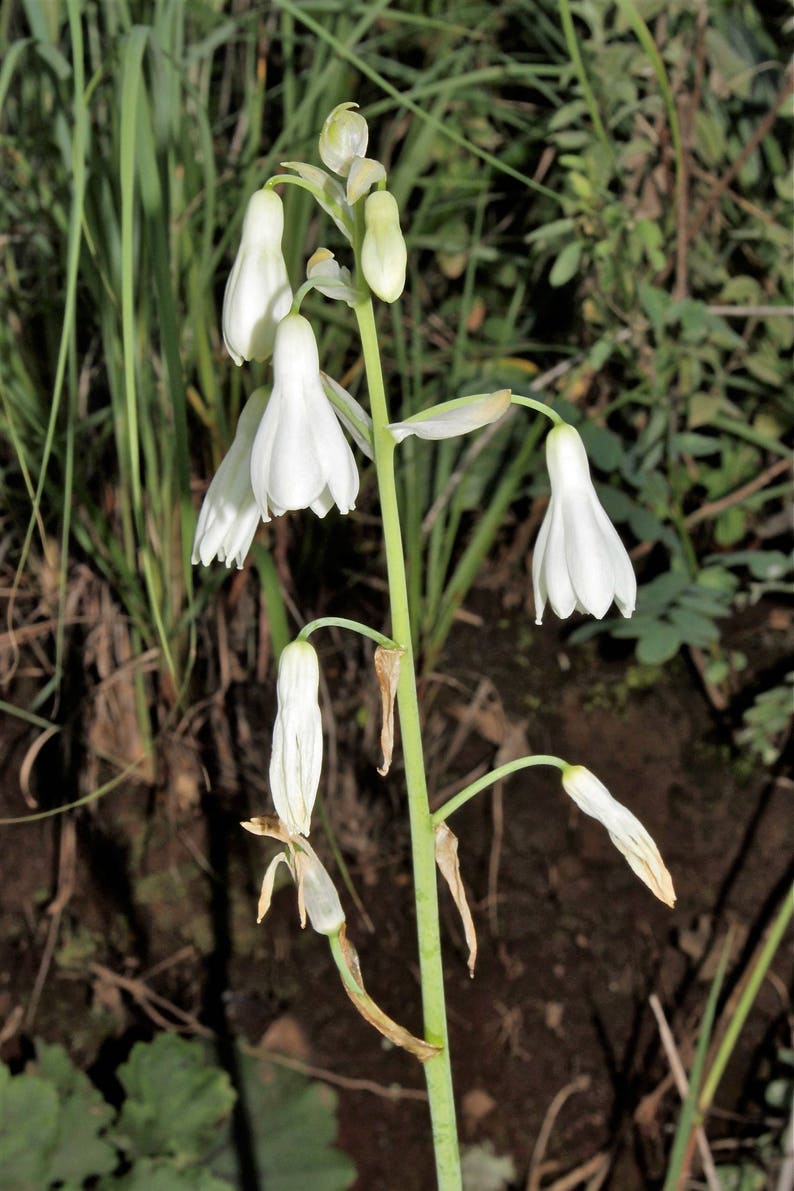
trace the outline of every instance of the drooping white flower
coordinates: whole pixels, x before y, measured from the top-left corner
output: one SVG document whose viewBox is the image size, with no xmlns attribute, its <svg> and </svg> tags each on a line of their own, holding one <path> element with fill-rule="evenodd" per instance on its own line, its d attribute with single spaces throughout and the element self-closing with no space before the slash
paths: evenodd
<svg viewBox="0 0 794 1191">
<path fill-rule="evenodd" d="M 323 747 L 321 716 L 318 700 L 319 666 L 316 651 L 308 641 L 296 640 L 285 647 L 280 658 L 277 682 L 278 708 L 274 727 L 269 776 L 272 796 L 278 816 L 293 835 L 308 835 L 321 772 Z"/>
<path fill-rule="evenodd" d="M 633 871 L 652 891 L 661 900 L 672 907 L 676 900 L 672 879 L 651 836 L 632 812 L 614 798 L 600 780 L 584 766 L 566 766 L 562 773 L 562 784 L 568 794 L 585 813 L 599 820 L 606 828 L 613 843 L 624 855 Z"/>
<path fill-rule="evenodd" d="M 572 426 L 562 424 L 554 427 L 546 438 L 546 455 L 551 487 L 551 499 L 535 545 L 532 572 L 537 625 L 541 623 L 546 600 L 560 618 L 568 617 L 576 608 L 601 619 L 614 599 L 624 617 L 631 617 L 636 601 L 636 581 L 630 559 L 615 529 L 599 501 L 591 480 L 586 452 L 580 436 Z"/>
<path fill-rule="evenodd" d="M 330 936 L 337 935 L 345 924 L 345 917 L 337 891 L 326 869 L 307 840 L 290 834 L 278 820 L 263 816 L 241 823 L 251 833 L 275 838 L 286 844 L 286 849 L 276 855 L 267 867 L 262 885 L 256 919 L 260 923 L 270 907 L 277 868 L 282 864 L 286 864 L 298 888 L 298 903 L 301 925 L 305 927 L 307 913 L 313 928 L 319 933 Z"/>
<path fill-rule="evenodd" d="M 277 329 L 273 357 L 274 380 L 271 396 L 252 445 L 250 464 L 251 486 L 262 517 L 266 521 L 287 511 L 310 507 L 318 516 L 324 517 L 334 503 L 345 514 L 353 508 L 358 491 L 359 478 L 352 452 L 324 390 L 319 368 L 317 345 L 310 324 L 299 314 L 290 314 L 281 321 Z"/>
<path fill-rule="evenodd" d="M 385 302 L 392 303 L 400 297 L 405 285 L 407 250 L 401 230 L 397 203 L 392 194 L 384 189 L 368 195 L 364 206 L 365 231 L 361 253 L 361 268 L 367 283 L 375 294 Z"/>
<path fill-rule="evenodd" d="M 251 487 L 249 462 L 252 444 L 267 401 L 267 389 L 258 389 L 252 394 L 240 415 L 234 439 L 210 484 L 201 507 L 193 542 L 192 562 L 207 565 L 216 557 L 229 568 L 234 560 L 241 569 L 260 520 L 260 513 Z"/>
<path fill-rule="evenodd" d="M 237 366 L 247 359 L 265 360 L 272 354 L 276 325 L 289 310 L 293 297 L 281 248 L 284 220 L 282 201 L 272 189 L 261 189 L 251 197 L 246 210 L 239 249 L 225 289 L 222 317 L 223 338 L 228 351 Z"/>
</svg>

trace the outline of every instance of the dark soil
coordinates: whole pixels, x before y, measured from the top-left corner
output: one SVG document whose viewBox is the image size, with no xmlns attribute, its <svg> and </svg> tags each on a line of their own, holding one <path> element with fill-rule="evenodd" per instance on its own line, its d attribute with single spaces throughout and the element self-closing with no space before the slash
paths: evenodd
<svg viewBox="0 0 794 1191">
<path fill-rule="evenodd" d="M 451 899 L 442 893 L 451 1043 L 463 1141 L 511 1157 L 522 1189 L 544 1119 L 560 1096 L 543 1158 L 547 1182 L 602 1152 L 610 1157 L 605 1186 L 618 1190 L 658 1186 L 677 1113 L 677 1095 L 664 1082 L 668 1070 L 647 998 L 659 996 L 687 1064 L 718 951 L 731 925 L 737 980 L 791 879 L 791 786 L 742 762 L 683 659 L 650 676 L 592 649 L 568 649 L 553 618 L 541 628 L 482 592 L 473 605 L 481 620 L 457 626 L 438 672 L 425 682 L 429 768 L 436 795 L 493 760 L 507 729 L 525 737 L 529 750 L 555 753 L 590 767 L 648 826 L 673 874 L 679 901 L 670 912 L 638 882 L 600 825 L 577 812 L 550 770 L 529 770 L 469 804 L 452 819 L 481 947 L 475 979 L 468 977 L 463 932 Z M 74 888 L 64 888 L 70 829 L 62 818 L 0 830 L 4 915 L 0 945 L 0 1021 L 24 1014 L 6 1035 L 1 1057 L 18 1061 L 33 1035 L 60 1042 L 101 1080 L 134 1041 L 158 1028 L 144 990 L 149 988 L 218 1033 L 267 1043 L 339 1078 L 339 1143 L 356 1161 L 359 1191 L 426 1191 L 434 1185 L 427 1113 L 418 1061 L 386 1043 L 355 1014 L 339 982 L 322 937 L 299 928 L 293 888 L 283 888 L 261 927 L 253 919 L 259 880 L 274 849 L 239 830 L 240 819 L 267 811 L 266 774 L 273 684 L 233 683 L 193 731 L 165 743 L 163 788 L 129 783 L 76 814 Z M 386 780 L 378 777 L 374 681 L 368 669 L 329 646 L 321 664 L 336 712 L 325 789 L 327 813 L 375 930 L 373 934 L 348 896 L 344 904 L 369 991 L 388 1012 L 417 1034 L 421 1031 L 407 836 L 399 763 Z M 711 1136 L 724 1139 L 723 1160 L 736 1156 L 761 1119 L 760 1089 L 776 1046 L 787 1043 L 785 984 L 793 956 L 788 938 L 762 988 L 719 1091 Z M 33 733 L 13 720 L 6 728 L 1 814 L 25 814 L 17 774 Z M 74 795 L 58 751 L 38 759 L 36 790 L 45 805 Z M 732 628 L 763 646 L 764 623 L 752 620 Z M 63 912 L 47 912 L 60 883 Z M 345 1081 L 369 1081 L 374 1087 L 345 1087 Z"/>
</svg>

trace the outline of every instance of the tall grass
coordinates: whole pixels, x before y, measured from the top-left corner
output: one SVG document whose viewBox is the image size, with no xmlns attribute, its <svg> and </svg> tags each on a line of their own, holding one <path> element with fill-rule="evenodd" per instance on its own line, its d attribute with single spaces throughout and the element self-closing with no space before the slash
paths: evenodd
<svg viewBox="0 0 794 1191">
<path fill-rule="evenodd" d="M 397 200 L 414 211 L 409 231 L 422 263 L 413 278 L 411 317 L 392 326 L 394 358 L 409 382 L 394 404 L 414 408 L 471 389 L 485 367 L 490 388 L 507 382 L 492 355 L 520 355 L 528 321 L 515 264 L 504 258 L 500 283 L 514 298 L 488 323 L 486 339 L 471 343 L 475 289 L 510 239 L 509 219 L 500 245 L 486 217 L 502 183 L 544 191 L 532 178 L 542 137 L 534 116 L 537 104 L 555 104 L 564 42 L 548 10 L 541 6 L 536 35 L 517 56 L 506 45 L 528 6 L 471 3 L 451 17 L 445 6 L 284 4 L 227 12 L 224 4 L 198 6 L 179 0 L 56 5 L 27 0 L 4 4 L 0 112 L 4 166 L 1 301 L 8 315 L 0 328 L 0 432 L 6 442 L 1 488 L 16 562 L 10 625 L 18 592 L 38 586 L 43 568 L 58 573 L 52 672 L 33 698 L 33 708 L 51 707 L 64 680 L 69 575 L 79 560 L 103 578 L 128 623 L 133 656 L 157 652 L 156 678 L 136 675 L 139 720 L 145 732 L 158 723 L 151 710 L 183 704 L 195 653 L 195 617 L 218 584 L 189 568 L 196 492 L 226 449 L 245 393 L 219 339 L 218 314 L 225 269 L 234 249 L 245 199 L 289 152 L 307 151 L 330 106 L 352 95 L 387 129 L 383 146 Z M 482 455 L 482 489 L 449 485 L 457 455 L 450 447 L 436 463 L 418 449 L 403 470 L 413 574 L 423 553 L 431 565 L 428 591 L 413 591 L 424 632 L 440 647 L 461 593 L 443 603 L 461 526 L 475 520 L 489 478 L 514 440 L 504 434 Z M 296 284 L 306 252 L 318 236 L 305 195 L 289 193 L 285 254 Z M 344 324 L 331 322 L 322 347 L 327 370 L 353 379 L 359 371 Z M 267 563 L 266 595 L 276 623 L 282 621 Z M 437 502 L 433 526 L 422 528 L 419 510 Z M 504 497 L 509 500 L 522 476 L 520 467 Z"/>
</svg>

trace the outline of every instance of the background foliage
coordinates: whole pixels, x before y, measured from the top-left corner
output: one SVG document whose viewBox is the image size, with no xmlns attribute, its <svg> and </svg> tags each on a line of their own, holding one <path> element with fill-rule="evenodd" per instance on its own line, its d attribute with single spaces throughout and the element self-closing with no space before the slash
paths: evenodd
<svg viewBox="0 0 794 1191">
<path fill-rule="evenodd" d="M 217 314 L 246 196 L 288 157 L 314 160 L 316 135 L 330 107 L 352 96 L 362 105 L 403 214 L 412 260 L 406 296 L 381 319 L 394 409 L 404 413 L 465 393 L 508 385 L 557 403 L 582 431 L 606 507 L 630 545 L 641 582 L 635 618 L 573 627 L 573 644 L 600 635 L 631 646 L 648 679 L 683 651 L 753 765 L 777 766 L 788 736 L 792 675 L 780 657 L 750 658 L 724 639 L 733 614 L 766 601 L 785 604 L 789 587 L 792 299 L 791 75 L 781 48 L 791 27 L 785 6 L 748 0 L 464 3 L 188 3 L 184 0 L 4 0 L 0 6 L 0 441 L 0 526 L 7 627 L 0 650 L 5 710 L 54 741 L 61 782 L 42 791 L 42 805 L 105 791 L 130 772 L 161 779 L 176 743 L 191 738 L 191 709 L 212 688 L 229 685 L 214 627 L 228 579 L 223 569 L 192 571 L 189 556 L 197 503 L 229 441 L 245 391 L 221 344 Z M 433 665 L 485 559 L 498 557 L 524 568 L 547 492 L 538 431 L 515 416 L 473 443 L 405 443 L 401 481 L 417 638 L 427 669 Z M 340 548 L 337 524 L 299 518 L 263 529 L 251 568 L 230 583 L 238 656 L 262 678 L 296 621 L 344 599 L 381 605 L 368 515 L 375 495 L 364 476 L 353 550 Z M 332 228 L 318 227 L 306 196 L 289 193 L 285 252 L 294 282 L 318 241 L 336 248 Z M 321 355 L 328 371 L 356 391 L 362 368 L 343 313 L 325 303 Z M 65 1055 L 42 1051 L 54 1071 L 13 1081 L 52 1106 L 52 1084 L 68 1079 Z M 105 1108 L 97 1107 L 94 1174 L 109 1172 Z M 140 1152 L 138 1170 L 160 1158 Z"/>
</svg>

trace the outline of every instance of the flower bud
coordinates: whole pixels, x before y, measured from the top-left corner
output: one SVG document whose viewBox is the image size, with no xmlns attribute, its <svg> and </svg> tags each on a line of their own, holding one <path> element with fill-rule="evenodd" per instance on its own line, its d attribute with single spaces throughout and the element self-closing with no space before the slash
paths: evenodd
<svg viewBox="0 0 794 1191">
<path fill-rule="evenodd" d="M 632 812 L 613 797 L 607 789 L 593 773 L 582 765 L 567 765 L 562 772 L 562 783 L 565 790 L 582 811 L 600 821 L 607 830 L 614 845 L 622 852 L 633 871 L 659 899 L 672 907 L 676 900 L 672 879 L 651 836 Z"/>
<path fill-rule="evenodd" d="M 358 106 L 350 101 L 337 106 L 328 116 L 323 126 L 319 140 L 319 150 L 320 158 L 327 167 L 342 177 L 347 177 L 354 159 L 365 156 L 368 142 L 368 127 L 365 119 L 352 109 Z"/>
<path fill-rule="evenodd" d="M 318 702 L 319 668 L 316 651 L 308 641 L 295 640 L 283 650 L 279 664 L 277 684 L 278 708 L 274 729 L 269 775 L 272 795 L 277 814 L 292 835 L 309 835 L 311 814 L 316 796 L 321 772 L 323 748 L 321 714 Z"/>
<path fill-rule="evenodd" d="M 405 283 L 407 252 L 400 226 L 398 206 L 392 194 L 382 189 L 367 196 L 364 209 L 365 231 L 361 255 L 362 271 L 369 286 L 375 294 L 385 302 L 392 303 L 402 294 Z"/>
<path fill-rule="evenodd" d="M 262 188 L 251 197 L 246 210 L 239 249 L 225 289 L 222 316 L 222 328 L 225 345 L 237 366 L 245 360 L 265 360 L 272 354 L 276 327 L 289 310 L 292 302 L 292 293 L 281 249 L 284 222 L 282 201 L 274 191 Z"/>
</svg>

